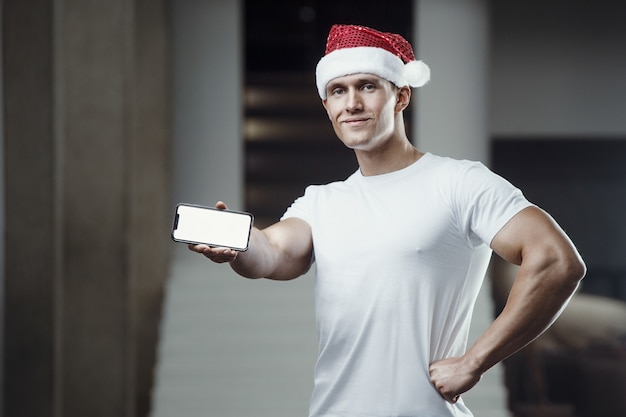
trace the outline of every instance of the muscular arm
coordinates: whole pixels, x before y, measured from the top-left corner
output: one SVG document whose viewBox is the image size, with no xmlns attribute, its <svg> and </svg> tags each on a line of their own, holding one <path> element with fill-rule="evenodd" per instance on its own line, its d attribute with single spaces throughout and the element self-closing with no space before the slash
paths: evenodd
<svg viewBox="0 0 626 417">
<path fill-rule="evenodd" d="M 491 246 L 496 253 L 506 260 L 520 266 L 506 304 L 502 312 L 486 331 L 462 357 L 445 359 L 431 364 L 430 371 L 432 382 L 446 400 L 455 402 L 459 395 L 473 387 L 485 371 L 522 348 L 541 334 L 554 322 L 573 294 L 585 273 L 585 266 L 574 246 L 566 235 L 551 217 L 537 207 L 529 207 L 519 213 L 494 237 Z"/>
<path fill-rule="evenodd" d="M 307 223 L 300 219 L 290 218 L 261 230 L 257 228 L 252 229 L 248 251 L 240 252 L 225 248 L 216 248 L 205 245 L 189 245 L 189 249 L 202 254 L 213 261 L 219 263 L 229 262 L 234 271 L 247 278 L 267 278 L 277 280 L 288 280 L 296 278 L 308 271 L 311 262 L 312 252 L 312 237 L 310 228 Z M 218 202 L 215 207 L 223 209 L 227 208 L 223 202 Z"/>
</svg>

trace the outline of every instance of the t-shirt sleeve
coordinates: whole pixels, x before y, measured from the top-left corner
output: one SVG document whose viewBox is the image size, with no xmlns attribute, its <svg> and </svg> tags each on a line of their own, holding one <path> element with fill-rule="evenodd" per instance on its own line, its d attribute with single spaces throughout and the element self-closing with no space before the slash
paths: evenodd
<svg viewBox="0 0 626 417">
<path fill-rule="evenodd" d="M 457 210 L 462 226 L 474 245 L 481 243 L 489 244 L 502 227 L 524 208 L 534 205 L 526 199 L 521 190 L 514 186 L 507 180 L 491 171 L 481 163 L 472 163 L 463 172 L 457 185 L 458 206 Z"/>
<path fill-rule="evenodd" d="M 281 217 L 280 220 L 284 220 L 288 218 L 299 218 L 305 221 L 310 224 L 312 220 L 311 213 L 311 206 L 314 196 L 316 189 L 315 185 L 306 187 L 304 195 L 299 197 L 289 206 L 285 212 Z"/>
<path fill-rule="evenodd" d="M 314 203 L 315 195 L 317 190 L 316 186 L 308 186 L 305 190 L 304 194 L 296 199 L 287 209 L 280 219 L 281 221 L 290 218 L 299 218 L 311 225 L 313 220 L 312 213 L 312 206 Z M 310 263 L 311 265 L 315 262 L 316 256 L 315 249 L 314 247 Z"/>
</svg>

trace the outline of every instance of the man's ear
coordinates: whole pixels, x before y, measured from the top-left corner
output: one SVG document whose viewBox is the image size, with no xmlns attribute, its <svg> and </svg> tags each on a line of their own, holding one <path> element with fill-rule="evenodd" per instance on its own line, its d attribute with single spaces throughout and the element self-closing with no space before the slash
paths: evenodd
<svg viewBox="0 0 626 417">
<path fill-rule="evenodd" d="M 398 89 L 397 94 L 397 100 L 395 108 L 396 112 L 400 112 L 407 108 L 410 103 L 411 93 L 411 89 L 407 86 L 403 86 Z"/>
</svg>

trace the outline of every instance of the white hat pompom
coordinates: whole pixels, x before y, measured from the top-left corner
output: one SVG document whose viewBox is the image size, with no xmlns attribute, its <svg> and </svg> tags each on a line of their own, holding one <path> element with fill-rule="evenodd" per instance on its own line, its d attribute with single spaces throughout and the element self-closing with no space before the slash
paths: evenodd
<svg viewBox="0 0 626 417">
<path fill-rule="evenodd" d="M 404 79 L 409 86 L 414 87 L 420 87 L 426 84 L 430 79 L 430 69 L 427 64 L 420 60 L 415 60 L 409 62 L 405 64 L 403 72 Z"/>
</svg>

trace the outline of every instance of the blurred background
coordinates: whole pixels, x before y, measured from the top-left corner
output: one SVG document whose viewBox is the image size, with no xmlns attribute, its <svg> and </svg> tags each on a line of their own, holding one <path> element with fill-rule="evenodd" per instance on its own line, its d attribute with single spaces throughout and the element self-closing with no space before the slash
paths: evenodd
<svg viewBox="0 0 626 417">
<path fill-rule="evenodd" d="M 607 0 L 402 0 L 392 1 L 320 0 L 111 0 L 106 2 L 69 0 L 2 1 L 1 15 L 2 71 L 0 203 L 2 239 L 0 417 L 297 416 L 307 415 L 316 350 L 311 273 L 286 283 L 240 279 L 225 266 L 214 265 L 169 240 L 175 203 L 213 204 L 222 199 L 232 208 L 253 211 L 259 228 L 275 221 L 307 185 L 345 178 L 357 168 L 353 155 L 336 140 L 314 86 L 314 66 L 323 54 L 326 36 L 332 23 L 356 23 L 399 33 L 413 42 L 417 56 L 431 66 L 432 81 L 417 91 L 406 114 L 409 136 L 422 151 L 481 161 L 521 188 L 529 199 L 549 211 L 571 236 L 590 269 L 583 285 L 557 323 L 542 337 L 488 373 L 464 399 L 478 417 L 564 416 L 619 417 L 626 415 L 626 81 L 626 3 Z M 494 258 L 474 315 L 472 338 L 477 337 L 503 305 L 516 269 Z"/>
</svg>

